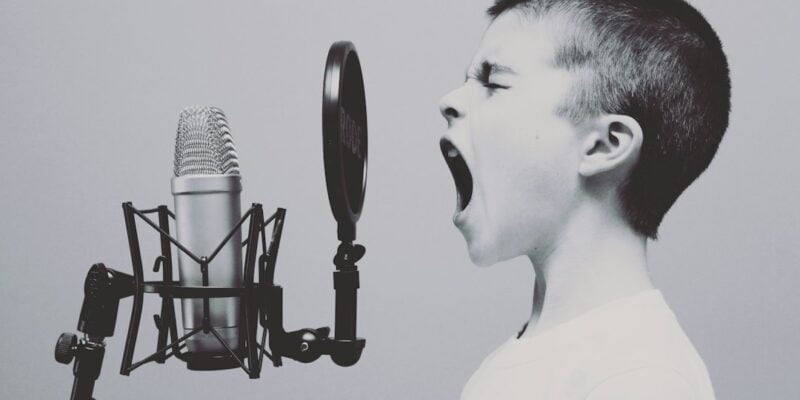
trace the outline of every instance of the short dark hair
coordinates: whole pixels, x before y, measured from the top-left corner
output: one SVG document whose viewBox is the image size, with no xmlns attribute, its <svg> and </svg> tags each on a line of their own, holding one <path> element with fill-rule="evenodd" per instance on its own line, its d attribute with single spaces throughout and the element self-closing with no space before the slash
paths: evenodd
<svg viewBox="0 0 800 400">
<path fill-rule="evenodd" d="M 618 191 L 622 211 L 634 230 L 651 238 L 656 238 L 658 227 L 667 211 L 678 197 L 707 167 L 714 156 L 728 124 L 730 108 L 730 81 L 728 64 L 719 39 L 713 29 L 698 11 L 682 0 L 499 0 L 486 12 L 493 18 L 513 8 L 538 21 L 546 21 L 548 17 L 562 17 L 568 23 L 560 24 L 553 63 L 576 74 L 577 82 L 560 111 L 575 123 L 604 113 L 627 115 L 635 119 L 643 129 L 644 137 L 639 159 Z"/>
</svg>

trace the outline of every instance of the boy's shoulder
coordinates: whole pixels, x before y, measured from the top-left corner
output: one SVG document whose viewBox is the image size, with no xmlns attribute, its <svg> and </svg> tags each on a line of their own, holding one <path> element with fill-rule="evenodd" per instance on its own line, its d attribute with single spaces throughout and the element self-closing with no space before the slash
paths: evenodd
<svg viewBox="0 0 800 400">
<path fill-rule="evenodd" d="M 668 380 L 672 377 L 682 378 L 696 393 L 705 393 L 699 399 L 713 398 L 713 392 L 706 367 L 694 346 L 680 325 L 675 315 L 658 290 L 648 290 L 599 310 L 593 315 L 589 315 L 585 325 L 575 327 L 576 331 L 571 333 L 578 337 L 571 346 L 567 344 L 567 349 L 573 349 L 568 361 L 575 366 L 585 366 L 587 377 L 594 387 L 614 380 L 619 381 L 627 376 Z M 567 370 L 570 365 L 563 365 L 565 375 L 572 375 Z"/>
<path fill-rule="evenodd" d="M 705 365 L 658 290 L 649 290 L 636 295 L 613 301 L 531 338 L 511 338 L 492 354 L 481 366 L 465 389 L 461 399 L 483 399 L 503 394 L 510 398 L 543 399 L 548 398 L 571 399 L 586 399 L 592 391 L 604 384 L 623 382 L 629 377 L 686 383 L 697 399 L 713 399 L 713 392 Z"/>
</svg>

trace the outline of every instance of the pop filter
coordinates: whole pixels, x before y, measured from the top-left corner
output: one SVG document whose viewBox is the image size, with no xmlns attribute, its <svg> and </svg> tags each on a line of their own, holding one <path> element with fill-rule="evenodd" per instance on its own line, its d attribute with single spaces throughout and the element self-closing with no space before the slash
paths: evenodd
<svg viewBox="0 0 800 400">
<path fill-rule="evenodd" d="M 367 175 L 367 120 L 363 78 L 358 56 L 353 43 L 346 41 L 338 41 L 331 46 L 327 58 L 324 76 L 322 116 L 323 122 L 323 152 L 328 196 L 332 212 L 338 224 L 338 239 L 344 242 L 352 242 L 356 236 L 356 224 L 362 211 Z"/>
</svg>

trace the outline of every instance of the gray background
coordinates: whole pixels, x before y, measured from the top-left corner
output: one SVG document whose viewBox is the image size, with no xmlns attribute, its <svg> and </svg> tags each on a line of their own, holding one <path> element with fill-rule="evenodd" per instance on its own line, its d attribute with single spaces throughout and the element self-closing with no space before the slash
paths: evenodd
<svg viewBox="0 0 800 400">
<path fill-rule="evenodd" d="M 460 83 L 487 21 L 482 13 L 490 1 L 241 1 L 231 5 L 217 2 L 53 2 L 4 0 L 0 5 L 0 155 L 5 171 L 0 175 L 2 222 L 0 300 L 3 334 L 0 344 L 0 398 L 66 398 L 72 383 L 71 370 L 52 361 L 53 344 L 61 331 L 75 331 L 85 272 L 93 262 L 131 271 L 120 204 L 128 200 L 141 207 L 172 203 L 169 188 L 173 144 L 178 112 L 185 105 L 216 105 L 226 111 L 240 155 L 244 179 L 243 203 L 262 202 L 268 210 L 281 206 L 289 208 L 276 279 L 285 287 L 286 326 L 293 329 L 333 323 L 332 256 L 337 243 L 324 189 L 320 133 L 320 100 L 323 67 L 328 47 L 335 39 L 355 41 L 365 70 L 370 130 L 370 167 L 367 199 L 358 234 L 369 251 L 361 266 L 359 333 L 369 339 L 361 362 L 345 370 L 324 359 L 308 366 L 289 361 L 281 368 L 266 367 L 260 380 L 250 380 L 239 370 L 210 373 L 190 372 L 178 361 L 144 367 L 126 378 L 118 374 L 131 300 L 122 301 L 116 335 L 111 338 L 96 396 L 101 399 L 194 398 L 454 399 L 481 360 L 525 321 L 529 313 L 533 271 L 525 258 L 482 269 L 470 265 L 463 240 L 450 221 L 455 202 L 454 187 L 436 144 L 446 125 L 436 109 L 439 97 Z M 800 329 L 797 261 L 800 220 L 795 155 L 800 143 L 796 127 L 798 80 L 796 2 L 694 1 L 723 39 L 731 64 L 734 89 L 732 121 L 714 164 L 667 214 L 659 241 L 650 246 L 651 273 L 707 364 L 719 399 L 800 399 L 797 333 Z M 155 350 L 155 332 L 149 316 L 157 311 L 157 297 L 147 298 L 137 358 Z M 149 266 L 156 251 L 154 234 L 143 244 Z"/>
</svg>

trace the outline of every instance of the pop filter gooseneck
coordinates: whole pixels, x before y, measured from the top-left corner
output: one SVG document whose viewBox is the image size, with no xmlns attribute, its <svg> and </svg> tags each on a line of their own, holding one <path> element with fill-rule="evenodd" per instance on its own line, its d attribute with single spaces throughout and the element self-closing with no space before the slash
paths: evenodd
<svg viewBox="0 0 800 400">
<path fill-rule="evenodd" d="M 323 127 L 323 150 L 327 190 L 332 213 L 338 224 L 337 231 L 338 238 L 341 242 L 333 261 L 337 269 L 334 273 L 334 288 L 336 292 L 336 319 L 334 340 L 335 350 L 331 352 L 331 358 L 336 364 L 344 366 L 353 365 L 359 358 L 365 343 L 365 339 L 356 337 L 357 290 L 359 286 L 359 272 L 355 263 L 364 256 L 365 247 L 353 243 L 356 237 L 356 224 L 362 211 L 367 175 L 367 123 L 366 106 L 361 65 L 353 43 L 345 41 L 334 42 L 329 51 L 324 75 L 322 117 Z"/>
</svg>

